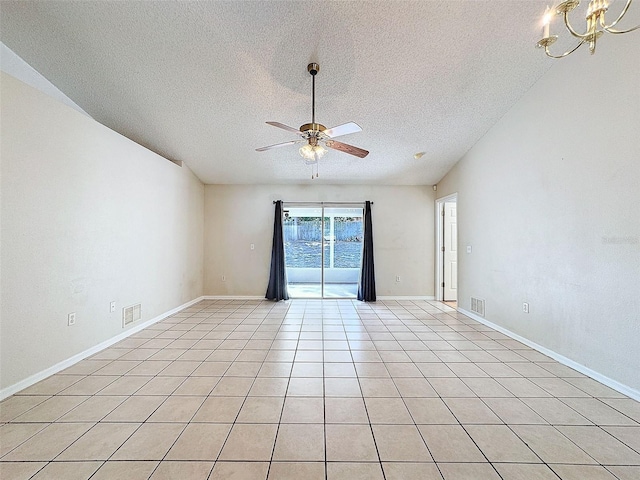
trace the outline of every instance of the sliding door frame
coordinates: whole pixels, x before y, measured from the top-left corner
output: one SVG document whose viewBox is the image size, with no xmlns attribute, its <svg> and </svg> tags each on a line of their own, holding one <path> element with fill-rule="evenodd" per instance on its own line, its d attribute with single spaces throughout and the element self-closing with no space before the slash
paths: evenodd
<svg viewBox="0 0 640 480">
<path fill-rule="evenodd" d="M 321 208 L 321 281 L 321 298 L 325 299 L 324 289 L 325 283 L 325 256 L 324 249 L 325 207 L 359 208 L 363 210 L 363 220 L 364 218 L 364 212 L 365 202 L 293 202 L 283 201 L 283 211 L 289 208 Z M 352 298 L 350 297 L 335 297 L 338 298 Z"/>
</svg>

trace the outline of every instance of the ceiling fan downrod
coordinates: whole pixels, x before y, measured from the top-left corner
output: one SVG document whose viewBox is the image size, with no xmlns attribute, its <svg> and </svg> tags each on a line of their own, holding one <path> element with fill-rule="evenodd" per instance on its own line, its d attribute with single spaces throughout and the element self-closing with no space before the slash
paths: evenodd
<svg viewBox="0 0 640 480">
<path fill-rule="evenodd" d="M 319 70 L 320 69 L 319 64 L 315 63 L 310 63 L 307 68 L 308 72 L 312 75 L 312 124 L 315 124 L 315 77 Z"/>
<path fill-rule="evenodd" d="M 319 133 L 324 132 L 327 128 L 323 125 L 315 123 L 315 77 L 320 69 L 319 64 L 315 63 L 310 63 L 307 67 L 308 72 L 312 75 L 312 122 L 305 124 L 300 127 L 300 131 L 307 134 L 307 140 L 314 137 L 317 139 Z"/>
</svg>

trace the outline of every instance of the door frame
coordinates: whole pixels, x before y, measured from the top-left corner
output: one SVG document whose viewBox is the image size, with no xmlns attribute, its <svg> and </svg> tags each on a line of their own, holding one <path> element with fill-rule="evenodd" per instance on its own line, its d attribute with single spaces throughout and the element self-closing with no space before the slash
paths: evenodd
<svg viewBox="0 0 640 480">
<path fill-rule="evenodd" d="M 436 236 L 435 243 L 436 249 L 435 256 L 436 260 L 435 271 L 435 297 L 437 301 L 444 301 L 444 289 L 442 285 L 444 280 L 444 255 L 442 249 L 444 245 L 444 227 L 443 223 L 444 219 L 444 206 L 445 202 L 458 202 L 458 192 L 435 199 L 435 228 Z"/>
</svg>

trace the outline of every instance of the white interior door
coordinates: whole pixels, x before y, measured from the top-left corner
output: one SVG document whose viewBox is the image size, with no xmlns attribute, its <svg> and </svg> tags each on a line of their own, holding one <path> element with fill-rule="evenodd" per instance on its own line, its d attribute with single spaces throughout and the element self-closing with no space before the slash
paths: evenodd
<svg viewBox="0 0 640 480">
<path fill-rule="evenodd" d="M 443 271 L 444 284 L 443 293 L 445 301 L 457 301 L 457 229 L 456 206 L 456 202 L 445 202 L 444 207 L 443 243 L 444 249 L 443 253 L 444 261 L 444 273 Z"/>
</svg>

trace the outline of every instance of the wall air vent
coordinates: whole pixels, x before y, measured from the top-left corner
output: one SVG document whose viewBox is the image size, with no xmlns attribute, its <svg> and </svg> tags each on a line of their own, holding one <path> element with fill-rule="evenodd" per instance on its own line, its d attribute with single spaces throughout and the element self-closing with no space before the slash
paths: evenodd
<svg viewBox="0 0 640 480">
<path fill-rule="evenodd" d="M 484 317 L 485 313 L 485 300 L 480 299 L 473 297 L 471 297 L 471 311 L 479 315 L 480 316 Z"/>
<path fill-rule="evenodd" d="M 127 307 L 123 308 L 123 328 L 135 322 L 136 321 L 141 319 L 141 304 L 137 304 Z"/>
</svg>

